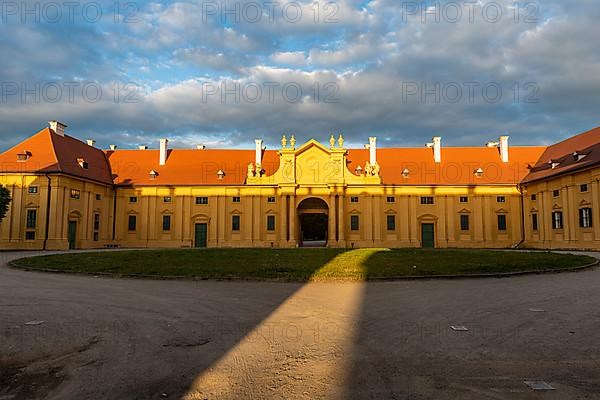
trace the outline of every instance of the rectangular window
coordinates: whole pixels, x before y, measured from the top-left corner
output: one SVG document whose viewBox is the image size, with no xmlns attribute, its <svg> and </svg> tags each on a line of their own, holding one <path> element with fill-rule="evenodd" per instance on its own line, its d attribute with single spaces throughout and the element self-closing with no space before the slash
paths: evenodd
<svg viewBox="0 0 600 400">
<path fill-rule="evenodd" d="M 580 227 L 585 228 L 591 228 L 592 226 L 592 209 L 587 207 L 579 209 L 579 223 Z"/>
<path fill-rule="evenodd" d="M 208 203 L 208 197 L 196 197 L 195 199 L 195 203 L 199 205 L 207 205 Z"/>
<path fill-rule="evenodd" d="M 497 222 L 498 230 L 501 231 L 506 231 L 507 227 L 507 224 L 506 215 L 502 214 L 499 214 L 497 217 Z"/>
<path fill-rule="evenodd" d="M 128 230 L 131 231 L 135 231 L 136 229 L 137 219 L 135 215 L 129 215 L 128 218 Z"/>
<path fill-rule="evenodd" d="M 28 191 L 29 194 L 38 194 L 39 188 L 36 186 L 29 186 Z"/>
<path fill-rule="evenodd" d="M 468 215 L 462 214 L 464 215 L 460 215 L 460 227 L 461 231 L 468 231 L 469 229 L 469 215 Z"/>
<path fill-rule="evenodd" d="M 555 229 L 563 229 L 563 216 L 562 212 L 558 211 L 556 211 L 552 213 L 552 228 Z"/>
<path fill-rule="evenodd" d="M 461 196 L 460 199 L 460 203 L 468 203 L 468 197 L 466 196 Z"/>
<path fill-rule="evenodd" d="M 35 240 L 35 232 L 33 231 L 28 231 L 26 232 L 25 233 L 25 239 L 28 240 Z"/>
<path fill-rule="evenodd" d="M 358 231 L 359 229 L 359 216 L 357 215 L 351 215 L 350 222 L 352 232 L 353 231 Z"/>
<path fill-rule="evenodd" d="M 74 199 L 80 199 L 80 191 L 78 190 L 72 189 L 71 192 L 70 197 Z"/>
<path fill-rule="evenodd" d="M 395 197 L 393 196 L 388 196 L 387 199 L 387 203 L 395 203 Z"/>
<path fill-rule="evenodd" d="M 553 190 L 552 194 L 554 198 L 555 197 L 559 197 L 560 195 L 560 191 L 558 190 Z"/>
<path fill-rule="evenodd" d="M 387 230 L 390 231 L 395 231 L 396 229 L 396 220 L 395 215 L 387 215 Z"/>
<path fill-rule="evenodd" d="M 94 241 L 98 241 L 99 239 L 99 232 L 94 232 L 93 235 L 93 239 Z"/>
<path fill-rule="evenodd" d="M 163 223 L 163 231 L 170 231 L 171 229 L 171 216 L 169 215 L 163 215 L 163 219 L 162 217 Z"/>
<path fill-rule="evenodd" d="M 588 192 L 588 185 L 586 184 L 581 184 L 580 187 L 580 191 L 581 193 L 585 193 Z"/>
<path fill-rule="evenodd" d="M 430 196 L 425 196 L 427 197 L 421 197 L 420 199 L 420 203 L 425 205 L 433 205 L 434 203 L 434 197 Z"/>
<path fill-rule="evenodd" d="M 239 203 L 241 202 L 241 198 L 239 196 L 236 196 L 232 197 L 232 202 L 235 203 Z"/>
<path fill-rule="evenodd" d="M 497 196 L 497 203 L 505 203 L 506 199 L 505 200 L 505 196 Z"/>
<path fill-rule="evenodd" d="M 27 210 L 26 219 L 26 228 L 30 229 L 34 229 L 36 228 L 37 220 L 37 210 Z"/>
<path fill-rule="evenodd" d="M 267 218 L 267 231 L 275 231 L 275 216 L 273 215 L 268 215 Z"/>
<path fill-rule="evenodd" d="M 531 201 L 535 201 L 537 200 L 537 196 L 536 194 L 532 194 L 531 197 Z"/>
<path fill-rule="evenodd" d="M 136 196 L 130 196 L 129 198 L 129 202 L 132 203 L 137 203 L 137 199 L 138 200 Z"/>
<path fill-rule="evenodd" d="M 533 231 L 537 231 L 538 229 L 538 215 L 536 214 L 532 214 L 531 217 L 532 225 L 532 229 Z"/>
<path fill-rule="evenodd" d="M 268 197 L 267 200 L 268 203 L 275 203 L 276 199 L 275 197 Z"/>
<path fill-rule="evenodd" d="M 99 201 L 101 200 L 101 196 L 100 194 L 96 194 L 95 197 L 96 200 Z"/>
<path fill-rule="evenodd" d="M 357 196 L 353 196 L 353 198 L 352 196 L 350 200 L 351 202 L 352 203 L 357 203 L 359 202 L 359 198 Z"/>
<path fill-rule="evenodd" d="M 240 216 L 238 215 L 233 215 L 232 218 L 232 231 L 239 231 L 240 229 Z"/>
<path fill-rule="evenodd" d="M 172 197 L 170 196 L 167 196 L 163 197 L 163 202 L 166 203 L 171 203 L 172 201 Z"/>
<path fill-rule="evenodd" d="M 93 229 L 96 231 L 98 231 L 100 227 L 100 214 L 94 214 L 94 220 Z"/>
</svg>

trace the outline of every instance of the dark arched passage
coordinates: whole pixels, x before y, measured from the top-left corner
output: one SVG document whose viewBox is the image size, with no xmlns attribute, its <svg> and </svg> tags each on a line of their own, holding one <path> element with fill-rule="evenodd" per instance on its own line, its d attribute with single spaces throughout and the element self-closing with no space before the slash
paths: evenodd
<svg viewBox="0 0 600 400">
<path fill-rule="evenodd" d="M 297 209 L 300 225 L 300 245 L 310 247 L 326 246 L 328 238 L 328 220 L 329 208 L 326 202 L 319 198 L 312 197 L 307 198 L 300 202 Z"/>
</svg>

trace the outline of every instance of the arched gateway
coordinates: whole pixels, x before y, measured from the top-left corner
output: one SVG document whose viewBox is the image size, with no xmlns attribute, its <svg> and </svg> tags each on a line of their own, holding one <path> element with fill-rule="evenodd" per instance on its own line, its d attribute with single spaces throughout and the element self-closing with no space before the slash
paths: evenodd
<svg viewBox="0 0 600 400">
<path fill-rule="evenodd" d="M 300 234 L 299 241 L 301 246 L 308 247 L 321 247 L 327 245 L 328 235 L 328 222 L 329 208 L 327 203 L 322 199 L 314 197 L 310 197 L 301 201 L 297 208 L 297 213 L 299 220 Z"/>
</svg>

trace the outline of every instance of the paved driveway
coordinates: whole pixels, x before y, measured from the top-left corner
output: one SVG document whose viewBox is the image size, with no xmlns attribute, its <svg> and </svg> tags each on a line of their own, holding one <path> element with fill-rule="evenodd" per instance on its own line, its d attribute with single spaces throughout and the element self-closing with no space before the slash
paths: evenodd
<svg viewBox="0 0 600 400">
<path fill-rule="evenodd" d="M 297 284 L 242 282 L 190 282 L 117 279 L 25 272 L 6 268 L 3 262 L 18 255 L 0 252 L 0 399 L 157 399 L 161 398 L 210 399 L 479 399 L 600 399 L 600 270 L 571 273 L 491 279 L 319 284 Z M 523 383 L 523 379 L 544 380 L 557 389 L 550 392 L 532 391 Z M 453 331 L 449 325 L 465 326 L 469 331 Z"/>
</svg>

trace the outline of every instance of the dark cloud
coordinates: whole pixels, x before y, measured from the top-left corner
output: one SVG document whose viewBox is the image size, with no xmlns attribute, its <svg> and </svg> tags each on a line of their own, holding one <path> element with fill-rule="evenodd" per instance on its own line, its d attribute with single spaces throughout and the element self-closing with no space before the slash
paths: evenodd
<svg viewBox="0 0 600 400">
<path fill-rule="evenodd" d="M 103 147 L 113 142 L 121 146 L 156 145 L 160 137 L 169 137 L 175 146 L 209 145 L 251 147 L 254 137 L 263 137 L 275 147 L 282 133 L 295 133 L 299 140 L 315 137 L 326 141 L 330 133 L 344 132 L 348 143 L 361 144 L 370 135 L 379 135 L 387 145 L 420 145 L 434 135 L 442 135 L 446 144 L 477 145 L 507 132 L 517 144 L 549 143 L 600 124 L 598 113 L 600 86 L 600 52 L 593 38 L 600 37 L 597 1 L 547 1 L 533 9 L 536 22 L 523 22 L 527 9 L 522 9 L 516 22 L 513 1 L 499 0 L 504 17 L 492 23 L 478 11 L 470 22 L 465 8 L 460 22 L 449 22 L 447 14 L 436 21 L 431 8 L 424 23 L 420 14 L 407 15 L 396 0 L 340 1 L 333 17 L 339 22 L 323 24 L 323 8 L 316 24 L 309 8 L 313 1 L 301 1 L 304 19 L 292 23 L 278 14 L 272 22 L 265 17 L 256 23 L 244 20 L 222 23 L 218 15 L 203 19 L 203 2 L 189 0 L 170 4 L 141 2 L 130 23 L 122 23 L 127 10 L 121 10 L 118 24 L 111 13 L 95 24 L 80 18 L 56 23 L 10 20 L 0 25 L 2 104 L 0 108 L 0 146 L 6 148 L 44 126 L 46 120 L 58 118 L 68 123 L 73 134 L 81 138 L 94 137 Z M 49 101 L 47 93 L 22 97 L 22 88 L 46 87 L 54 81 L 65 90 L 65 83 L 93 84 L 102 88 L 102 98 L 91 102 L 78 88 L 72 100 L 65 91 L 57 102 Z M 127 82 L 135 83 L 134 95 L 124 89 Z M 233 9 L 235 1 L 229 1 L 226 6 Z M 222 98 L 222 89 L 230 91 Z"/>
</svg>

